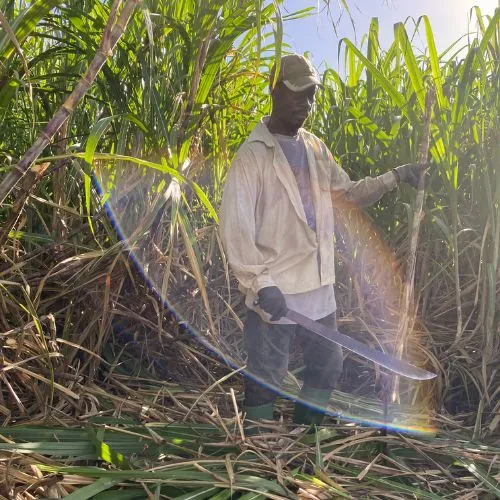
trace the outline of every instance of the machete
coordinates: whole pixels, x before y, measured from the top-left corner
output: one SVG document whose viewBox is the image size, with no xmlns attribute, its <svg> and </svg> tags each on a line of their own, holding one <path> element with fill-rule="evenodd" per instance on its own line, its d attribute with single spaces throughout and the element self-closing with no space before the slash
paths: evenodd
<svg viewBox="0 0 500 500">
<path fill-rule="evenodd" d="M 308 330 L 357 354 L 399 375 L 416 380 L 428 380 L 436 377 L 436 374 L 428 371 L 385 353 L 369 347 L 361 342 L 317 322 L 293 310 L 288 309 L 286 315 L 288 319 Z"/>
</svg>

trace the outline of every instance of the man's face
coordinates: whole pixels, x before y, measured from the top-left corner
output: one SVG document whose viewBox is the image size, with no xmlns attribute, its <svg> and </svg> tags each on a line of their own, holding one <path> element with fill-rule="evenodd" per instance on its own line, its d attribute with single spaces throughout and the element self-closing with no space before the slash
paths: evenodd
<svg viewBox="0 0 500 500">
<path fill-rule="evenodd" d="M 285 123 L 291 127 L 297 129 L 301 127 L 308 116 L 312 107 L 316 90 L 316 86 L 312 86 L 300 92 L 294 92 L 289 89 L 280 81 L 275 87 L 272 93 L 273 103 L 273 115 L 283 123 Z"/>
</svg>

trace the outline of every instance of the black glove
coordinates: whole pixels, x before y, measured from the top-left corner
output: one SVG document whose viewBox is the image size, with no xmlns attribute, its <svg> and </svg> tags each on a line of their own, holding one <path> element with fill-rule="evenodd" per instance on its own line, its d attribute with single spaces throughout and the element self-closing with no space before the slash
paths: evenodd
<svg viewBox="0 0 500 500">
<path fill-rule="evenodd" d="M 397 177 L 398 182 L 403 182 L 407 183 L 416 189 L 418 189 L 419 185 L 419 180 L 421 175 L 429 166 L 428 164 L 414 163 L 410 163 L 394 168 L 393 171 Z M 429 175 L 427 171 L 424 175 L 424 187 L 428 186 L 429 179 Z"/>
<path fill-rule="evenodd" d="M 271 321 L 276 321 L 286 315 L 287 309 L 285 298 L 279 288 L 275 286 L 263 287 L 258 292 L 258 303 L 262 310 L 271 315 Z"/>
</svg>

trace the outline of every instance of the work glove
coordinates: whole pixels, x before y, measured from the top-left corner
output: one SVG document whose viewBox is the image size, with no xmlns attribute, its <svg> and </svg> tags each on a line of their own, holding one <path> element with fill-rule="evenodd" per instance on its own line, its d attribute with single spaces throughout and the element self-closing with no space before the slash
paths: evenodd
<svg viewBox="0 0 500 500">
<path fill-rule="evenodd" d="M 262 310 L 271 315 L 271 321 L 276 321 L 286 315 L 287 309 L 285 298 L 279 288 L 275 286 L 263 287 L 258 292 L 258 304 Z"/>
<path fill-rule="evenodd" d="M 419 180 L 422 172 L 425 172 L 429 166 L 428 164 L 414 163 L 409 163 L 397 167 L 393 169 L 399 184 L 399 182 L 404 182 L 410 185 L 416 189 L 418 189 L 419 185 Z M 426 172 L 424 175 L 424 187 L 428 186 L 429 178 L 429 174 Z"/>
</svg>

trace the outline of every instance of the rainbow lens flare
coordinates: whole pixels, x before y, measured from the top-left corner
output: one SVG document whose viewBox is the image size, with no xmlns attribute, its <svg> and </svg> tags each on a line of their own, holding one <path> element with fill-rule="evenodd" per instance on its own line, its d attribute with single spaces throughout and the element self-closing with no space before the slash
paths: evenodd
<svg viewBox="0 0 500 500">
<path fill-rule="evenodd" d="M 94 183 L 104 203 L 106 211 L 120 239 L 127 248 L 137 268 L 162 302 L 197 339 L 230 367 L 242 373 L 287 399 L 299 400 L 301 370 L 300 357 L 293 360 L 283 384 L 279 387 L 246 371 L 242 330 L 244 309 L 237 305 L 239 297 L 222 252 L 216 224 L 207 213 L 198 187 L 162 173 L 160 164 L 157 171 L 126 161 L 96 161 Z M 351 303 L 361 304 L 365 316 L 376 319 L 373 326 L 364 325 L 362 340 L 374 348 L 389 350 L 395 345 L 398 320 L 397 304 L 401 293 L 401 278 L 392 252 L 366 215 L 360 211 L 350 210 L 336 214 L 337 279 L 343 306 L 348 311 Z M 418 382 L 399 379 L 397 402 L 390 402 L 385 406 L 377 394 L 376 381 L 381 379 L 379 369 L 372 364 L 345 352 L 344 371 L 339 389 L 334 391 L 327 406 L 319 406 L 303 401 L 307 405 L 342 420 L 411 434 L 434 435 L 436 430 L 431 421 L 430 412 L 435 381 Z M 430 355 L 425 351 L 417 322 L 405 351 L 405 359 L 418 366 L 427 365 Z M 341 328 L 363 323 L 348 316 L 339 322 Z"/>
</svg>

